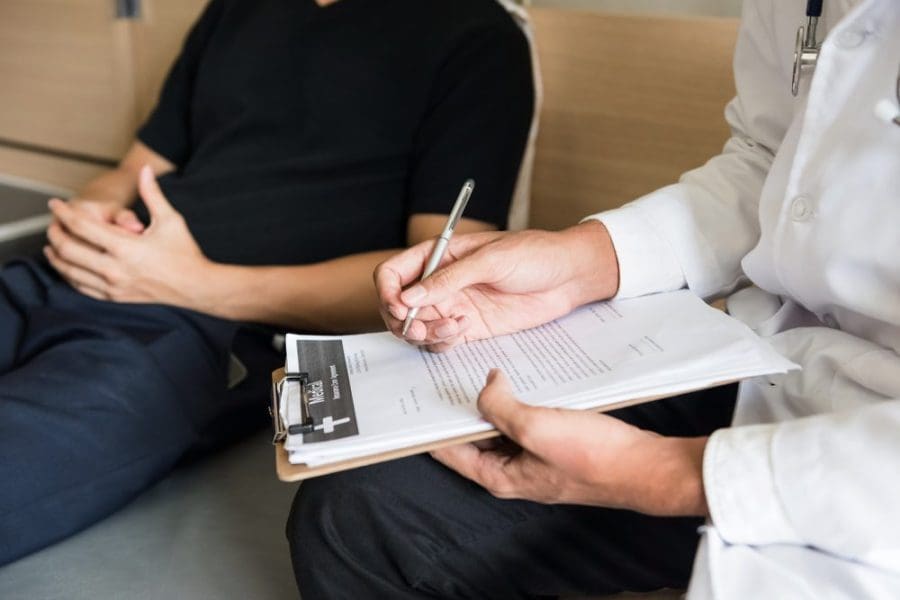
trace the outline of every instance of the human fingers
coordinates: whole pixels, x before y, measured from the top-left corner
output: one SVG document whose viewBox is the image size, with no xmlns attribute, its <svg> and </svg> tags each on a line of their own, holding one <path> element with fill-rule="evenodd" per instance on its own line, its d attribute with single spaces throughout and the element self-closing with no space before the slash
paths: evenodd
<svg viewBox="0 0 900 600">
<path fill-rule="evenodd" d="M 99 301 L 110 301 L 109 296 L 105 293 L 91 287 L 75 283 L 71 283 L 72 287 L 82 294 L 90 297 Z"/>
<path fill-rule="evenodd" d="M 116 213 L 114 217 L 114 223 L 119 226 L 128 231 L 138 234 L 142 233 L 145 228 L 144 224 L 140 220 L 135 213 L 135 212 L 129 209 L 123 209 Z"/>
<path fill-rule="evenodd" d="M 553 409 L 531 406 L 520 401 L 515 397 L 508 379 L 499 369 L 493 369 L 488 375 L 485 388 L 480 392 L 478 400 L 478 408 L 483 417 L 519 446 L 540 455 L 547 440 L 547 432 L 555 432 L 559 415 Z"/>
<path fill-rule="evenodd" d="M 404 287 L 419 278 L 433 246 L 434 242 L 430 240 L 415 245 L 379 264 L 374 271 L 374 279 L 380 303 L 384 310 L 397 319 L 402 321 L 406 316 L 408 308 L 400 299 L 400 294 Z"/>
<path fill-rule="evenodd" d="M 431 344 L 435 344 L 462 337 L 472 328 L 472 320 L 469 316 L 464 315 L 457 317 L 452 317 L 435 320 L 426 320 L 422 322 L 425 327 L 425 335 L 421 340 Z"/>
<path fill-rule="evenodd" d="M 400 293 L 400 301 L 408 307 L 417 307 L 435 305 L 449 300 L 455 295 L 466 288 L 476 284 L 493 282 L 497 269 L 497 263 L 491 257 L 489 252 L 480 252 L 476 251 L 435 271 L 432 275 L 417 283 Z"/>
<path fill-rule="evenodd" d="M 139 193 L 145 204 L 152 220 L 156 220 L 167 216 L 175 212 L 175 210 L 166 198 L 158 184 L 152 169 L 149 165 L 145 165 L 141 170 L 139 176 Z"/>
<path fill-rule="evenodd" d="M 396 319 L 404 319 L 409 307 L 399 298 L 403 288 L 418 281 L 421 277 L 425 266 L 434 248 L 435 240 L 428 240 L 413 246 L 381 263 L 375 270 L 374 277 L 380 301 Z M 439 269 L 491 242 L 508 234 L 508 232 L 493 231 L 459 235 L 453 238 L 444 257 L 439 265 Z"/>
<path fill-rule="evenodd" d="M 112 218 L 113 210 L 109 203 L 100 202 L 83 198 L 73 197 L 68 200 L 66 204 L 83 215 L 90 217 L 99 222 L 110 222 Z M 64 201 L 54 197 L 59 203 Z"/>
<path fill-rule="evenodd" d="M 502 445 L 485 449 L 479 448 L 477 444 L 462 444 L 432 451 L 431 455 L 434 459 L 463 476 L 479 484 L 495 497 L 504 499 L 523 498 L 541 501 L 552 499 L 557 492 L 555 479 L 545 463 L 535 456 L 526 452 L 510 452 L 508 446 Z"/>
<path fill-rule="evenodd" d="M 465 336 L 457 336 L 441 342 L 433 343 L 421 343 L 429 352 L 436 353 L 443 353 L 449 351 L 465 342 Z"/>
<path fill-rule="evenodd" d="M 384 306 L 380 307 L 382 317 L 388 330 L 397 337 L 405 340 L 410 343 L 425 343 L 427 340 L 427 328 L 426 323 L 433 321 L 442 320 L 446 318 L 434 307 L 426 307 L 420 310 L 418 315 L 405 335 L 403 333 L 403 327 L 406 319 L 397 319 L 392 314 L 388 313 Z"/>
<path fill-rule="evenodd" d="M 411 342 L 422 342 L 428 344 L 434 344 L 460 336 L 470 327 L 470 320 L 467 316 L 455 317 L 443 317 L 436 314 L 434 319 L 421 318 L 414 319 L 404 337 Z"/>
<path fill-rule="evenodd" d="M 74 209 L 66 203 L 54 198 L 48 205 L 54 217 L 64 226 L 67 231 L 83 240 L 110 252 L 117 250 L 122 240 L 122 233 L 113 225 L 95 220 L 86 216 L 80 211 Z"/>
<path fill-rule="evenodd" d="M 43 250 L 45 256 L 56 271 L 68 282 L 77 289 L 85 288 L 91 292 L 85 294 L 106 299 L 105 291 L 108 284 L 103 278 L 95 273 L 66 261 L 50 246 L 45 246 Z"/>
<path fill-rule="evenodd" d="M 402 276 L 396 269 L 387 263 L 390 261 L 377 265 L 373 275 L 383 319 L 389 329 L 393 329 L 392 322 L 397 321 L 401 322 L 405 319 L 408 309 L 399 299 L 399 295 L 402 290 Z"/>
<path fill-rule="evenodd" d="M 94 273 L 101 277 L 105 277 L 112 265 L 112 258 L 106 253 L 90 244 L 68 234 L 62 226 L 53 222 L 47 229 L 47 238 L 55 255 L 65 262 Z"/>
<path fill-rule="evenodd" d="M 431 330 L 432 322 L 421 323 L 425 326 L 424 335 L 421 329 L 417 328 L 418 321 L 414 322 L 407 334 L 407 341 L 417 345 L 424 345 L 429 351 L 437 353 L 445 352 L 472 339 L 470 333 L 473 329 L 469 317 L 464 316 L 454 319 L 449 319 L 438 322 L 435 329 Z M 409 340 L 410 335 L 417 336 L 416 340 Z"/>
<path fill-rule="evenodd" d="M 477 445 L 469 443 L 442 448 L 431 452 L 432 457 L 445 466 L 480 485 L 494 495 L 500 497 L 510 493 L 513 487 L 506 472 L 505 465 L 507 458 L 501 454 L 490 450 L 480 450 Z"/>
<path fill-rule="evenodd" d="M 401 331 L 396 332 L 395 335 L 402 338 L 408 344 L 419 347 L 423 347 L 431 352 L 439 353 L 447 351 L 464 342 L 466 338 L 463 334 L 453 335 L 438 341 L 431 339 L 426 339 L 424 331 L 424 324 L 418 321 L 414 321 L 404 338 Z"/>
</svg>

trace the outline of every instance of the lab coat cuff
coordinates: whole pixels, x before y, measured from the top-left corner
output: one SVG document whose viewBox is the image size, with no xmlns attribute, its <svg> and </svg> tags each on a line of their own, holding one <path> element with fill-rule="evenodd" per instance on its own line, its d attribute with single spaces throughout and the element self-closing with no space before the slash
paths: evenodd
<svg viewBox="0 0 900 600">
<path fill-rule="evenodd" d="M 617 209 L 603 212 L 587 217 L 583 220 L 600 220 L 609 232 L 617 256 L 619 268 L 619 288 L 616 297 L 621 298 L 635 297 L 653 293 L 680 289 L 686 286 L 685 277 L 672 249 L 664 237 L 657 232 L 650 221 L 645 218 L 640 207 L 633 205 L 627 205 Z"/>
<path fill-rule="evenodd" d="M 718 430 L 709 438 L 703 458 L 703 475 L 705 492 L 712 523 L 726 542 L 732 544 L 759 545 L 777 543 L 803 543 L 790 521 L 778 494 L 772 462 L 772 444 L 778 425 L 765 424 Z"/>
</svg>

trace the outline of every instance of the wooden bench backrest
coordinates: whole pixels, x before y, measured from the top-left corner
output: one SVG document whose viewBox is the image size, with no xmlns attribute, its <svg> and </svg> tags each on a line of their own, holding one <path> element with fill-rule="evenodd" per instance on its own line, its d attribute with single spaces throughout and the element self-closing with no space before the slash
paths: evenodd
<svg viewBox="0 0 900 600">
<path fill-rule="evenodd" d="M 132 141 L 136 130 L 154 105 L 162 81 L 182 43 L 186 32 L 208 0 L 142 0 L 139 19 L 117 18 L 115 1 L 109 0 L 0 0 L 0 174 L 35 180 L 74 190 L 119 159 Z"/>
<path fill-rule="evenodd" d="M 564 227 L 593 212 L 622 203 L 676 179 L 681 172 L 699 164 L 719 150 L 728 133 L 721 116 L 724 103 L 734 94 L 730 65 L 737 24 L 733 19 L 625 16 L 556 9 L 532 9 L 544 82 L 544 98 L 532 186 L 531 225 L 549 228 Z M 180 45 L 184 33 L 206 0 L 146 0 L 140 22 L 117 22 L 111 13 L 81 12 L 82 0 L 0 0 L 0 45 L 5 51 L 0 70 L 6 85 L 0 87 L 0 139 L 117 159 L 155 100 L 163 76 Z M 0 172 L 41 180 L 74 190 L 103 168 L 96 165 L 0 146 Z M 72 18 L 43 18 L 54 11 L 71 13 Z"/>
<path fill-rule="evenodd" d="M 575 223 L 588 214 L 617 206 L 676 180 L 682 172 L 697 166 L 719 152 L 728 135 L 722 109 L 734 93 L 731 65 L 738 20 L 718 18 L 686 18 L 614 15 L 555 9 L 532 9 L 532 15 L 543 79 L 544 95 L 533 176 L 530 221 L 532 227 L 556 229 Z"/>
</svg>

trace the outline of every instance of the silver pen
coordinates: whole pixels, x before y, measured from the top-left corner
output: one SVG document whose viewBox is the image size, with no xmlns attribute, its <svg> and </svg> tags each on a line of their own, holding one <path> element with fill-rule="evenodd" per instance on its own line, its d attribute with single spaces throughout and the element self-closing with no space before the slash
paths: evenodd
<svg viewBox="0 0 900 600">
<path fill-rule="evenodd" d="M 475 186 L 475 182 L 470 178 L 464 184 L 451 211 L 447 222 L 440 236 L 436 241 L 434 248 L 426 265 L 421 278 L 423 280 L 430 276 L 437 268 L 445 253 L 451 238 L 457 225 L 460 220 Z M 419 307 L 413 307 L 409 311 L 404 322 L 401 335 L 405 336 L 419 310 Z"/>
</svg>

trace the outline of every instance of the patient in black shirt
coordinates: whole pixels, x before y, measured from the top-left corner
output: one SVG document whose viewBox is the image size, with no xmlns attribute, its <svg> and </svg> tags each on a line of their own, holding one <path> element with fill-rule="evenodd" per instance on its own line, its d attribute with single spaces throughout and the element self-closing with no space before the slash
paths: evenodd
<svg viewBox="0 0 900 600">
<path fill-rule="evenodd" d="M 51 265 L 20 260 L 0 272 L 0 481 L 0 565 L 66 536 L 116 510 L 190 454 L 221 446 L 255 428 L 264 418 L 268 372 L 284 359 L 271 345 L 273 331 L 359 331 L 380 325 L 371 274 L 374 266 L 398 248 L 438 235 L 463 180 L 474 178 L 478 184 L 460 231 L 504 228 L 532 118 L 534 92 L 528 43 L 514 19 L 494 0 L 213 0 L 193 29 L 163 88 L 159 103 L 118 168 L 95 179 L 67 203 L 54 200 L 45 256 Z"/>
<path fill-rule="evenodd" d="M 157 109 L 137 137 L 177 167 L 159 181 L 176 208 L 183 213 L 202 248 L 212 260 L 248 264 L 302 264 L 354 253 L 405 246 L 408 217 L 417 214 L 446 214 L 465 179 L 474 177 L 478 188 L 465 216 L 502 229 L 532 114 L 531 73 L 526 39 L 497 2 L 476 0 L 343 0 L 322 8 L 312 0 L 215 1 L 197 25 L 170 76 Z"/>
</svg>

